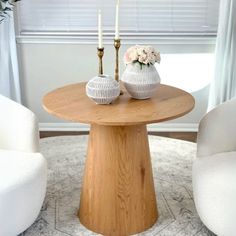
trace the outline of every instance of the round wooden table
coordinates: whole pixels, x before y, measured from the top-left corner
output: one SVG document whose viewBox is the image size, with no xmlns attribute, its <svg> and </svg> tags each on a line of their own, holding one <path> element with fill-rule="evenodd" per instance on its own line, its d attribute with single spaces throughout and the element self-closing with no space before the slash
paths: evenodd
<svg viewBox="0 0 236 236">
<path fill-rule="evenodd" d="M 169 120 L 182 116 L 192 110 L 194 106 L 194 99 L 189 93 L 171 86 L 164 85 L 160 85 L 155 94 L 151 99 L 141 100 L 136 100 L 131 98 L 126 91 L 116 101 L 109 105 L 97 105 L 86 96 L 85 91 L 85 87 L 86 83 L 79 83 L 66 86 L 55 90 L 47 94 L 43 100 L 43 105 L 46 111 L 56 116 L 67 120 L 91 124 L 85 171 L 78 215 L 81 223 L 91 230 L 106 235 L 115 235 L 120 236 L 133 234 L 144 231 L 150 227 L 156 222 L 158 215 L 148 140 L 146 124 L 154 123 Z"/>
</svg>

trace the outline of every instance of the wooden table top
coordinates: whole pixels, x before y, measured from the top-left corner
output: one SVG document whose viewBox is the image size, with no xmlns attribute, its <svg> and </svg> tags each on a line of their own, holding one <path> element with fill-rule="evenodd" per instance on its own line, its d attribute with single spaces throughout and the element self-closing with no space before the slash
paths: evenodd
<svg viewBox="0 0 236 236">
<path fill-rule="evenodd" d="M 86 82 L 73 84 L 54 90 L 43 97 L 43 108 L 49 113 L 63 119 L 78 122 L 91 124 L 108 125 L 112 126 L 135 125 L 155 123 L 170 120 L 185 115 L 193 109 L 195 102 L 192 95 L 184 91 L 177 88 L 161 84 L 157 89 L 156 93 L 151 99 L 141 100 L 132 99 L 123 88 L 124 94 L 121 96 L 111 104 L 107 105 L 98 105 L 88 98 L 85 91 Z"/>
</svg>

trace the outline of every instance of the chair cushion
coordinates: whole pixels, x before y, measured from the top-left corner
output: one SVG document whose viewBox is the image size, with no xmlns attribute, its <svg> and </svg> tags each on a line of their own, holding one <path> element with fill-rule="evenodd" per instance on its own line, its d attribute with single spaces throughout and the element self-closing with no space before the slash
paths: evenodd
<svg viewBox="0 0 236 236">
<path fill-rule="evenodd" d="M 41 169 L 44 164 L 45 166 L 45 161 L 43 157 L 40 153 L 27 153 L 15 151 L 4 150 L 0 149 L 0 193 L 11 191 L 13 189 L 17 186 L 24 184 L 31 181 L 38 173 Z"/>
<path fill-rule="evenodd" d="M 236 235 L 236 226 L 235 222 L 236 216 L 236 206 L 235 202 L 236 198 L 236 152 L 226 152 L 204 157 L 198 158 L 194 161 L 193 168 L 193 186 L 194 198 L 197 210 L 200 217 L 204 224 L 217 235 Z"/>
<path fill-rule="evenodd" d="M 228 183 L 224 181 L 227 179 L 232 179 L 233 181 L 236 176 L 236 152 L 223 152 L 225 153 L 220 153 L 205 157 L 197 158 L 194 162 L 194 167 L 193 165 L 194 170 L 198 171 L 198 176 L 202 178 L 211 178 L 213 183 L 217 182 L 217 186 L 222 185 L 222 187 L 227 185 L 232 187 L 231 182 Z M 236 186 L 236 181 L 235 183 L 235 188 Z"/>
<path fill-rule="evenodd" d="M 40 153 L 28 153 L 16 151 L 0 150 L 0 235 L 7 236 L 18 235 L 31 225 L 37 218 L 45 196 L 47 176 L 46 161 Z"/>
</svg>

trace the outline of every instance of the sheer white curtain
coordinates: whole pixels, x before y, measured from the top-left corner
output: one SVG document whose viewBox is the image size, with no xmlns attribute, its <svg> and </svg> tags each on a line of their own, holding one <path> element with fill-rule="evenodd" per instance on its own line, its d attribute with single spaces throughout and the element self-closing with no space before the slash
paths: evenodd
<svg viewBox="0 0 236 236">
<path fill-rule="evenodd" d="M 209 104 L 208 110 L 209 110 L 222 103 L 236 96 L 236 0 L 221 0 L 220 6 L 219 21 L 218 33 L 216 46 L 216 50 L 215 57 L 216 55 L 215 71 L 215 75 L 211 85 L 210 91 Z"/>
<path fill-rule="evenodd" d="M 9 17 L 6 17 L 6 19 L 0 23 L 0 94 L 1 94 L 10 98 L 20 103 L 21 103 L 20 84 L 19 77 L 18 64 L 16 48 L 15 32 L 14 28 L 14 24 L 13 13 L 9 11 Z"/>
</svg>

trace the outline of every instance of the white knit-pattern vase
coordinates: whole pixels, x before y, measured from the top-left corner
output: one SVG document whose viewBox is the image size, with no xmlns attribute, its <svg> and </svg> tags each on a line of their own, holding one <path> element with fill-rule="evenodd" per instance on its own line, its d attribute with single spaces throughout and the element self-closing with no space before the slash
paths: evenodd
<svg viewBox="0 0 236 236">
<path fill-rule="evenodd" d="M 131 96 L 132 97 L 138 99 L 145 99 L 149 98 L 153 95 L 156 90 L 157 87 L 160 83 L 160 77 L 154 65 L 142 65 L 142 66 L 138 63 L 133 63 L 127 65 L 121 79 L 127 91 Z"/>
<path fill-rule="evenodd" d="M 97 104 L 109 104 L 113 101 L 119 96 L 120 92 L 119 84 L 118 83 L 115 79 L 108 75 L 103 75 L 99 76 L 96 76 L 91 79 L 86 85 L 86 92 L 87 96 L 91 99 Z"/>
</svg>

